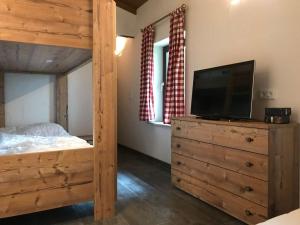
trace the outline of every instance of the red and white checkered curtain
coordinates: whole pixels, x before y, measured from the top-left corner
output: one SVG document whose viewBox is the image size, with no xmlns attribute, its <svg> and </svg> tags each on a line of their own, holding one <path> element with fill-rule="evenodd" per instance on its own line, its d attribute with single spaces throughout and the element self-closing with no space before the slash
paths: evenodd
<svg viewBox="0 0 300 225">
<path fill-rule="evenodd" d="M 185 115 L 185 111 L 184 80 L 184 56 L 185 40 L 184 36 L 185 16 L 185 8 L 181 7 L 175 11 L 171 14 L 170 37 L 169 46 L 169 60 L 167 78 L 165 98 L 164 119 L 164 124 L 171 124 L 171 117 L 180 117 Z"/>
<path fill-rule="evenodd" d="M 154 100 L 153 89 L 154 67 L 154 52 L 153 54 L 154 46 L 154 40 L 155 32 L 153 26 L 147 26 L 143 31 L 142 47 L 141 58 L 141 67 L 140 90 L 140 112 L 139 116 L 141 121 L 149 121 L 153 120 L 155 116 L 154 113 Z"/>
</svg>

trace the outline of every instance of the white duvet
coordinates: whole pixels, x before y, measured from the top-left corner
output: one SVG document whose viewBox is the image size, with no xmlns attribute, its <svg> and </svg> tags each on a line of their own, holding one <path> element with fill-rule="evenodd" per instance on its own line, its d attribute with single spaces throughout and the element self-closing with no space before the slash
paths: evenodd
<svg viewBox="0 0 300 225">
<path fill-rule="evenodd" d="M 0 129 L 0 155 L 15 154 L 28 152 L 32 152 L 50 150 L 57 150 L 92 147 L 86 141 L 77 137 L 69 135 L 62 127 L 56 124 L 37 124 L 28 126 L 20 127 L 15 127 L 3 129 Z"/>
<path fill-rule="evenodd" d="M 300 223 L 300 209 L 299 209 L 290 213 L 282 215 L 278 217 L 272 219 L 258 225 L 299 225 Z"/>
</svg>

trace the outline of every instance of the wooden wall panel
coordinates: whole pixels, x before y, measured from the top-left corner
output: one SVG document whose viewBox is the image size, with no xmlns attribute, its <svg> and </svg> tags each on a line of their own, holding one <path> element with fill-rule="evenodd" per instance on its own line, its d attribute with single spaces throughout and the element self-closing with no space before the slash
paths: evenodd
<svg viewBox="0 0 300 225">
<path fill-rule="evenodd" d="M 86 62 L 92 58 L 92 49 L 80 49 L 74 48 L 43 45 L 20 43 L 16 42 L 0 41 L 0 71 L 10 72 L 25 73 L 23 72 L 30 73 L 53 74 L 64 74 L 72 70 L 82 64 Z"/>
<path fill-rule="evenodd" d="M 56 78 L 56 122 L 61 125 L 64 129 L 68 130 L 68 79 L 67 75 L 58 75 Z"/>
<path fill-rule="evenodd" d="M 116 59 L 114 54 L 116 35 L 116 6 L 114 0 L 93 0 L 93 35 L 94 39 L 93 44 L 93 83 L 94 129 L 94 189 L 95 202 L 94 211 L 95 220 L 100 220 L 113 216 L 115 211 L 116 189 L 116 156 L 117 142 L 116 138 L 117 112 L 116 102 L 117 90 L 116 63 Z"/>
<path fill-rule="evenodd" d="M 92 48 L 92 0 L 42 0 L 38 1 L 26 0 L 0 0 L 0 40 L 39 44 L 81 48 Z"/>
<path fill-rule="evenodd" d="M 5 103 L 4 86 L 4 72 L 1 72 L 0 70 L 0 128 L 3 127 L 5 127 Z"/>
</svg>

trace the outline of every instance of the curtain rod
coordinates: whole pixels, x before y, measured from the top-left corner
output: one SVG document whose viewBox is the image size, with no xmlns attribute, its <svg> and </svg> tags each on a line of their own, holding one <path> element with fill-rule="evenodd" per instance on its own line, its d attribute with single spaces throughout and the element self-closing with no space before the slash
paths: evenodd
<svg viewBox="0 0 300 225">
<path fill-rule="evenodd" d="M 169 17 L 171 14 L 172 13 L 170 13 L 166 15 L 157 20 L 149 25 L 150 27 L 152 25 L 153 26 L 165 19 Z M 186 9 L 188 7 L 186 6 L 188 5 L 184 4 L 179 8 L 183 7 L 182 8 Z M 144 29 L 141 29 L 141 31 L 142 33 Z"/>
</svg>

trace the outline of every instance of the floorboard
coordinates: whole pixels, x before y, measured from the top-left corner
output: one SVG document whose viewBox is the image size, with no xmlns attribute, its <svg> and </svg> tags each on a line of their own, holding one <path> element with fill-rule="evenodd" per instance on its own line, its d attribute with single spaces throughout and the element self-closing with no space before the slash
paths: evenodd
<svg viewBox="0 0 300 225">
<path fill-rule="evenodd" d="M 99 223 L 93 222 L 93 206 L 91 202 L 58 209 L 0 220 L 0 225 L 243 225 L 243 223 L 210 206 L 175 188 L 171 185 L 170 166 L 166 164 L 123 147 L 119 147 L 118 164 L 119 164 L 118 175 L 118 191 L 117 214 L 113 219 Z"/>
</svg>

